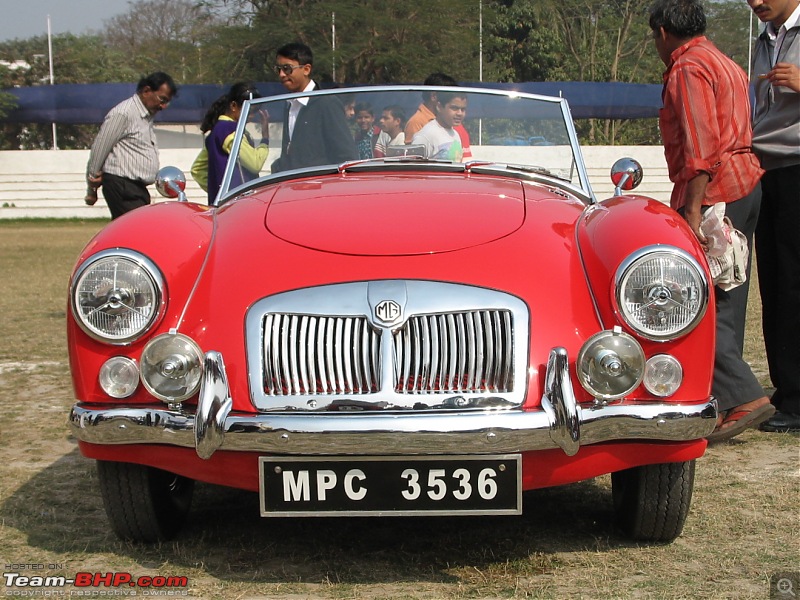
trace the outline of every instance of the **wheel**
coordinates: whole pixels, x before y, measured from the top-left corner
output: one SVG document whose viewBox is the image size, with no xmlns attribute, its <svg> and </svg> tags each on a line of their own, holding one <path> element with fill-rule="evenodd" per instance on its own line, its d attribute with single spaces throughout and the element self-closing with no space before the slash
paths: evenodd
<svg viewBox="0 0 800 600">
<path fill-rule="evenodd" d="M 693 488 L 695 469 L 695 460 L 682 462 L 647 465 L 611 473 L 612 493 L 616 524 L 627 536 L 638 540 L 658 542 L 671 542 L 681 533 L 689 510 Z"/>
<path fill-rule="evenodd" d="M 193 480 L 161 470 L 137 464 L 103 461 L 96 461 L 102 497 L 105 511 L 115 532 L 121 539 L 142 542 L 164 541 L 173 538 L 183 526 L 190 508 L 194 485 Z"/>
</svg>

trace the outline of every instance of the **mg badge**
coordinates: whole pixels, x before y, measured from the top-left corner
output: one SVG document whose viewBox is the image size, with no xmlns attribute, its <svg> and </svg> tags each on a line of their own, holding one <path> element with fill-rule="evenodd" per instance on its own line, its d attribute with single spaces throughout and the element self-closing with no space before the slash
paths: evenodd
<svg viewBox="0 0 800 600">
<path fill-rule="evenodd" d="M 375 314 L 376 318 L 384 322 L 389 323 L 394 321 L 400 318 L 402 311 L 401 307 L 397 302 L 390 300 L 383 300 L 375 308 Z"/>
</svg>

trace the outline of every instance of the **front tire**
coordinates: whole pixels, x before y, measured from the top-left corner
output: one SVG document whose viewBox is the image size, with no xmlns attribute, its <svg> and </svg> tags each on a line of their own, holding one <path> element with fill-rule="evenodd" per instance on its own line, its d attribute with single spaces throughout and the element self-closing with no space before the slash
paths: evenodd
<svg viewBox="0 0 800 600">
<path fill-rule="evenodd" d="M 194 485 L 193 480 L 151 467 L 129 463 L 97 461 L 97 467 L 103 504 L 110 522 L 117 536 L 124 540 L 150 543 L 172 539 L 182 528 L 190 508 Z"/>
<path fill-rule="evenodd" d="M 637 540 L 656 542 L 671 542 L 681 534 L 690 506 L 695 472 L 695 460 L 682 462 L 647 465 L 611 473 L 612 493 L 616 525 L 628 536 Z"/>
</svg>

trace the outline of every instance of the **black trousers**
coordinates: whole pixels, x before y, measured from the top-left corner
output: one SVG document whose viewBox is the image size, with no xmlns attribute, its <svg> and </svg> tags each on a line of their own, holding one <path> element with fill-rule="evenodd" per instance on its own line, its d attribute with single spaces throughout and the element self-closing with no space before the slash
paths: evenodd
<svg viewBox="0 0 800 600">
<path fill-rule="evenodd" d="M 764 339 L 771 380 L 776 389 L 771 401 L 783 412 L 800 413 L 800 164 L 767 171 L 762 179 L 763 201 L 755 238 L 757 264 L 762 305 L 762 318 Z"/>
<path fill-rule="evenodd" d="M 750 261 L 747 263 L 747 282 L 729 291 L 725 291 L 718 287 L 714 287 L 717 324 L 716 331 L 717 335 L 712 394 L 718 399 L 719 410 L 727 410 L 764 396 L 765 392 L 749 366 L 742 357 L 750 277 Z M 743 232 L 748 239 L 748 245 L 752 250 L 753 238 L 759 214 L 762 194 L 760 184 L 756 186 L 750 194 L 726 205 L 726 213 L 735 228 Z"/>
<path fill-rule="evenodd" d="M 102 178 L 102 192 L 111 213 L 112 220 L 136 208 L 150 204 L 151 200 L 147 187 L 144 183 L 104 172 Z"/>
</svg>

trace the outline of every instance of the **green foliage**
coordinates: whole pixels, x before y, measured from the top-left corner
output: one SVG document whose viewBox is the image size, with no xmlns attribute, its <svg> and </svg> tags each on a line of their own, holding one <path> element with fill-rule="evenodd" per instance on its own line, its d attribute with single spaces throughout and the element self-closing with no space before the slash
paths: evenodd
<svg viewBox="0 0 800 600">
<path fill-rule="evenodd" d="M 268 2 L 207 3 L 217 6 L 224 4 L 238 11 L 234 26 L 218 28 L 214 37 L 226 40 L 227 60 L 220 72 L 274 82 L 278 79 L 271 70 L 277 48 L 288 42 L 299 41 L 311 46 L 315 59 L 314 70 L 316 78 L 324 82 L 334 80 L 340 83 L 391 83 L 420 82 L 431 72 L 444 71 L 457 79 L 474 81 L 479 79 L 479 51 L 478 2 L 471 0 L 455 0 L 432 3 L 428 0 L 281 0 Z"/>
<path fill-rule="evenodd" d="M 130 82 L 153 70 L 166 70 L 180 83 L 230 83 L 237 80 L 278 81 L 271 69 L 277 48 L 290 41 L 302 41 L 312 48 L 315 56 L 314 75 L 319 81 L 349 84 L 419 83 L 431 72 L 442 71 L 461 81 L 608 81 L 660 83 L 664 67 L 656 55 L 646 17 L 652 0 L 349 0 L 138 0 L 130 2 L 128 12 L 104 23 L 103 34 L 53 37 L 55 83 Z M 706 5 L 709 18 L 709 37 L 744 67 L 747 63 L 749 8 L 744 3 L 727 0 L 710 0 Z M 0 60 L 27 60 L 31 69 L 12 73 L 0 69 L 0 87 L 49 83 L 46 36 L 0 43 Z M 658 142 L 654 120 L 619 121 L 583 120 L 576 124 L 583 143 L 621 143 Z M 49 143 L 48 127 L 29 127 L 14 133 L 28 147 Z M 86 144 L 88 132 L 64 130 L 64 143 Z"/>
<path fill-rule="evenodd" d="M 563 46 L 551 20 L 552 14 L 550 2 L 521 1 L 496 2 L 496 19 L 488 26 L 487 54 L 494 77 L 489 76 L 489 80 L 506 81 L 555 81 L 567 79 L 562 53 Z"/>
<path fill-rule="evenodd" d="M 108 48 L 126 57 L 126 63 L 137 75 L 157 71 L 167 71 L 179 83 L 201 83 L 208 73 L 210 65 L 203 59 L 204 47 L 214 42 L 206 35 L 217 21 L 214 16 L 199 3 L 188 0 L 139 0 L 131 3 L 128 13 L 111 18 L 106 24 L 104 42 Z"/>
<path fill-rule="evenodd" d="M 6 92 L 0 92 L 0 119 L 5 117 L 16 107 L 17 103 L 16 97 Z"/>
<path fill-rule="evenodd" d="M 752 11 L 746 2 L 742 2 L 727 0 L 715 0 L 705 3 L 708 25 L 706 34 L 722 52 L 729 56 L 747 72 L 749 60 L 749 53 L 755 38 L 758 34 L 758 19 L 754 17 Z M 752 23 L 752 33 L 753 39 L 751 39 L 751 21 Z"/>
</svg>

